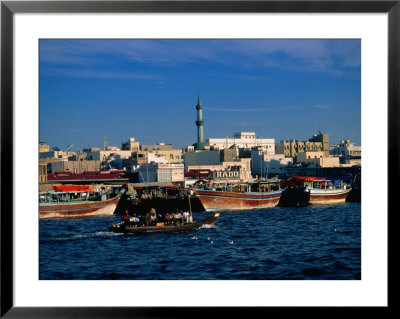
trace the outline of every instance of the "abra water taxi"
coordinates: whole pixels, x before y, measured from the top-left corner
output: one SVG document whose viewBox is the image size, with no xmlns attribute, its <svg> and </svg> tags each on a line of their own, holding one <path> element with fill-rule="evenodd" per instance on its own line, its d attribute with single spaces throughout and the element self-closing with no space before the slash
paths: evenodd
<svg viewBox="0 0 400 319">
<path fill-rule="evenodd" d="M 132 234 L 137 233 L 144 233 L 167 232 L 178 232 L 194 230 L 206 225 L 213 225 L 219 217 L 220 213 L 215 213 L 214 216 L 197 221 L 193 222 L 185 223 L 167 224 L 163 222 L 158 223 L 154 226 L 138 226 L 132 223 L 120 222 L 122 223 L 114 224 L 109 228 L 110 231 L 118 233 Z"/>
</svg>

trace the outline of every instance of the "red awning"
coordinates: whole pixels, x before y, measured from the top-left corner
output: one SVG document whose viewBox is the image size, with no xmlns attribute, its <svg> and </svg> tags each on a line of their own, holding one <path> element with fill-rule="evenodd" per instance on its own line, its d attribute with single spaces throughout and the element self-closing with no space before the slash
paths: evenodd
<svg viewBox="0 0 400 319">
<path fill-rule="evenodd" d="M 53 185 L 53 187 L 55 191 L 68 192 L 74 192 L 83 191 L 90 192 L 94 192 L 94 191 L 90 186 L 82 185 Z"/>
</svg>

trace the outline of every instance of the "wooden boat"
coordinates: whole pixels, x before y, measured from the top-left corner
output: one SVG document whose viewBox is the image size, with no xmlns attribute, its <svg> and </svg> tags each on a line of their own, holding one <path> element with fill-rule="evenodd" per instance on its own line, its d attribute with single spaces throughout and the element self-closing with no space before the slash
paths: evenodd
<svg viewBox="0 0 400 319">
<path fill-rule="evenodd" d="M 147 233 L 170 232 L 177 232 L 188 231 L 192 230 L 197 229 L 205 225 L 213 225 L 219 217 L 219 213 L 215 213 L 214 216 L 190 223 L 178 224 L 167 225 L 163 223 L 159 223 L 155 226 L 136 226 L 133 224 L 129 224 L 121 223 L 112 225 L 109 229 L 110 231 L 118 233 L 129 233 L 127 234 L 136 233 Z"/>
<path fill-rule="evenodd" d="M 56 185 L 53 187 L 57 190 L 53 192 L 44 192 L 39 194 L 39 218 L 58 218 L 90 216 L 105 215 L 112 215 L 116 208 L 121 197 L 121 194 L 112 198 L 107 199 L 105 195 L 89 196 L 95 194 L 95 193 L 90 187 L 81 185 Z"/>
<path fill-rule="evenodd" d="M 333 184 L 332 180 L 324 178 L 313 177 L 305 176 L 294 176 L 285 182 L 290 192 L 290 188 L 302 188 L 304 191 L 303 195 L 305 194 L 309 199 L 307 204 L 314 205 L 332 204 L 345 203 L 347 196 L 351 190 L 351 188 L 341 182 L 337 185 Z"/>
<path fill-rule="evenodd" d="M 256 181 L 247 183 L 226 184 L 222 187 L 214 187 L 214 184 L 202 189 L 197 187 L 194 191 L 195 194 L 201 203 L 205 211 L 221 211 L 244 210 L 258 209 L 274 207 L 278 205 L 282 191 L 279 187 L 279 184 L 268 181 Z"/>
</svg>

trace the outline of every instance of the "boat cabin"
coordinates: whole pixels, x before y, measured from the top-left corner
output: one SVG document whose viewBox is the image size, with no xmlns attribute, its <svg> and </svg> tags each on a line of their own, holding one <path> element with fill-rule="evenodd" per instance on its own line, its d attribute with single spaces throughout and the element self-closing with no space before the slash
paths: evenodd
<svg viewBox="0 0 400 319">
<path fill-rule="evenodd" d="M 207 190 L 219 191 L 228 192 L 245 193 L 252 192 L 267 192 L 276 191 L 280 189 L 279 181 L 264 181 L 242 182 L 237 183 L 221 182 L 215 182 L 211 180 L 211 181 L 204 182 L 197 185 L 196 189 Z"/>
</svg>

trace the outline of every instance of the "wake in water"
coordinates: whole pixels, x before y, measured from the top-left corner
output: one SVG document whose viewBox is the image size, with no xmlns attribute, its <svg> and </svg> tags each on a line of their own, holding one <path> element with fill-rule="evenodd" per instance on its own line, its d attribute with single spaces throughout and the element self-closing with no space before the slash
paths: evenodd
<svg viewBox="0 0 400 319">
<path fill-rule="evenodd" d="M 92 232 L 77 234 L 69 234 L 71 235 L 66 234 L 60 237 L 54 237 L 50 236 L 41 239 L 52 241 L 68 241 L 86 238 L 97 237 L 110 237 L 124 235 L 120 233 L 116 233 L 108 231 L 94 231 L 96 232 Z"/>
</svg>

